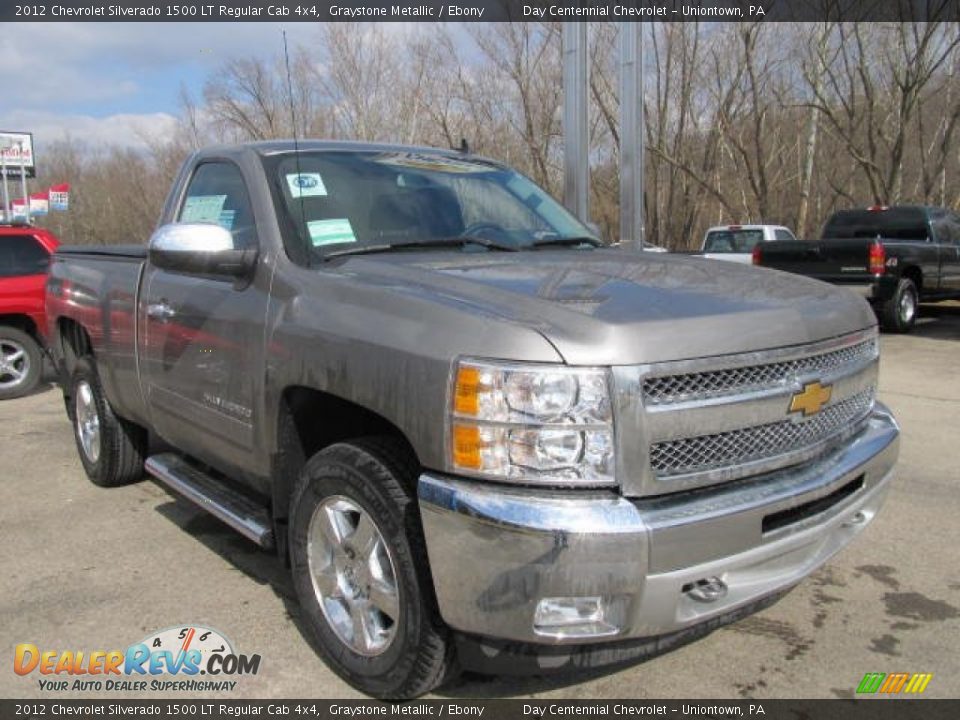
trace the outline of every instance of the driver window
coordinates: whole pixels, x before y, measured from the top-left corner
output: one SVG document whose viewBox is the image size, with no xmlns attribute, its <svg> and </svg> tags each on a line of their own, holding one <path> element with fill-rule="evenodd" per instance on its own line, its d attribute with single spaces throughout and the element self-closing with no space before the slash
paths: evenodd
<svg viewBox="0 0 960 720">
<path fill-rule="evenodd" d="M 948 244 L 954 243 L 955 241 L 951 225 L 946 217 L 941 217 L 931 222 L 931 226 L 937 243 Z"/>
<path fill-rule="evenodd" d="M 257 248 L 256 228 L 248 192 L 239 169 L 236 165 L 226 162 L 208 162 L 198 166 L 190 181 L 178 215 L 178 223 L 207 223 L 218 224 L 231 232 L 234 240 L 234 247 L 239 250 Z"/>
<path fill-rule="evenodd" d="M 952 242 L 956 245 L 960 245 L 960 216 L 956 213 L 950 213 L 947 219 L 947 223 L 950 229 Z"/>
</svg>

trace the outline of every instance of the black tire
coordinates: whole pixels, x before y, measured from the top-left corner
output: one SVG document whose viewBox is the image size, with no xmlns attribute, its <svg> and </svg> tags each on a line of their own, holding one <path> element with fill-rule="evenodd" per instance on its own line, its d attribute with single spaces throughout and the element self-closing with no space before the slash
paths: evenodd
<svg viewBox="0 0 960 720">
<path fill-rule="evenodd" d="M 72 406 L 71 419 L 78 452 L 85 471 L 92 482 L 100 487 L 115 487 L 142 479 L 144 461 L 148 444 L 148 436 L 145 429 L 116 415 L 104 395 L 94 361 L 87 356 L 78 360 L 71 377 L 70 396 Z M 84 445 L 84 431 L 95 420 L 98 432 L 97 453 Z M 95 419 L 90 413 L 95 411 Z"/>
<path fill-rule="evenodd" d="M 893 296 L 882 304 L 879 315 L 882 328 L 887 332 L 898 333 L 909 333 L 915 324 L 918 308 L 919 297 L 915 284 L 908 278 L 902 278 Z"/>
<path fill-rule="evenodd" d="M 24 396 L 33 391 L 39 383 L 43 373 L 43 353 L 37 341 L 29 334 L 17 328 L 6 326 L 0 326 L 0 400 L 10 399 Z"/>
<path fill-rule="evenodd" d="M 314 455 L 305 466 L 291 500 L 290 529 L 290 551 L 293 580 L 305 619 L 323 659 L 340 677 L 359 690 L 377 698 L 403 699 L 416 697 L 438 686 L 453 673 L 454 651 L 450 633 L 438 614 L 414 490 L 418 468 L 400 445 L 387 438 L 366 438 L 334 445 Z M 315 511 L 336 498 L 344 498 L 361 509 L 372 520 L 390 554 L 396 591 L 398 612 L 391 641 L 378 655 L 370 656 L 358 652 L 339 635 L 327 618 L 312 579 L 308 558 L 308 534 Z"/>
</svg>

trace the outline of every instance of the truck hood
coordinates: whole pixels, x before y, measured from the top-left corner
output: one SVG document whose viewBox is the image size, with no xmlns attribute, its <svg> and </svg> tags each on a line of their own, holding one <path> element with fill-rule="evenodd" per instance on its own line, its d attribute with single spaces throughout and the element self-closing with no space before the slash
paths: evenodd
<svg viewBox="0 0 960 720">
<path fill-rule="evenodd" d="M 847 290 L 789 273 L 699 258 L 610 249 L 505 253 L 417 252 L 348 257 L 339 269 L 359 281 L 403 289 L 439 303 L 465 305 L 482 314 L 530 327 L 544 336 L 570 365 L 616 365 L 648 363 L 745 352 L 814 342 L 870 327 L 876 321 L 868 303 Z"/>
</svg>

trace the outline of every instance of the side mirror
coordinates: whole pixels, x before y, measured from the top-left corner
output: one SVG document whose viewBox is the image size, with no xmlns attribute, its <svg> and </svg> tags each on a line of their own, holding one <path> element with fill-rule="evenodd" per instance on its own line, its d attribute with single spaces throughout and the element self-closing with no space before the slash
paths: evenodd
<svg viewBox="0 0 960 720">
<path fill-rule="evenodd" d="M 233 235 L 223 227 L 213 224 L 189 223 L 179 224 L 175 223 L 160 226 L 150 238 L 148 256 L 151 263 L 159 268 L 175 272 L 242 278 L 250 275 L 255 267 L 257 250 L 243 250 L 235 248 Z"/>
</svg>

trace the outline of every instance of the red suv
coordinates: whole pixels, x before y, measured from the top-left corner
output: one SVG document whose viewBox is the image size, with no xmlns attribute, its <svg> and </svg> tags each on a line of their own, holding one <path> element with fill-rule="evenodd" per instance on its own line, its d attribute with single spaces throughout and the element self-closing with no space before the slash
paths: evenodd
<svg viewBox="0 0 960 720">
<path fill-rule="evenodd" d="M 41 380 L 46 327 L 44 303 L 45 285 L 50 257 L 59 244 L 55 236 L 46 230 L 28 226 L 0 225 L 0 400 L 22 396 L 33 390 Z"/>
</svg>

